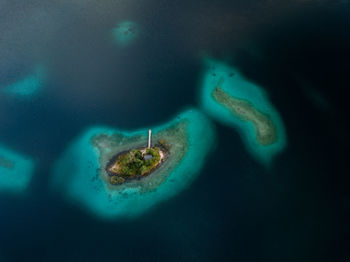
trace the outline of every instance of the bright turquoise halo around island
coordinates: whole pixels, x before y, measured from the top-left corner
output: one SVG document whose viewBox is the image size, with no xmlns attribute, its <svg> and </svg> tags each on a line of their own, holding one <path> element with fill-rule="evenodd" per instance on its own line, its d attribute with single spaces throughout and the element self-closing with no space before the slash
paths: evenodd
<svg viewBox="0 0 350 262">
<path fill-rule="evenodd" d="M 189 186 L 196 176 L 204 162 L 207 155 L 212 147 L 215 134 L 211 123 L 203 113 L 193 109 L 189 109 L 165 124 L 152 128 L 152 138 L 155 144 L 159 139 L 165 139 L 171 146 L 168 158 L 162 165 L 149 175 L 135 181 L 127 182 L 121 185 L 114 185 L 110 184 L 105 170 L 108 162 L 116 155 L 131 149 L 147 145 L 148 129 L 129 132 L 117 130 L 109 127 L 92 127 L 72 142 L 67 150 L 57 162 L 54 171 L 52 184 L 55 190 L 59 191 L 71 202 L 82 207 L 97 216 L 103 218 L 134 217 L 143 213 L 158 203 L 167 199 Z"/>
<path fill-rule="evenodd" d="M 135 22 L 131 21 L 123 21 L 116 25 L 116 26 L 112 31 L 114 41 L 120 46 L 126 46 L 130 44 L 138 37 L 139 31 L 138 25 Z"/>
<path fill-rule="evenodd" d="M 37 65 L 32 71 L 32 73 L 2 88 L 2 93 L 7 95 L 9 96 L 21 98 L 28 98 L 36 96 L 41 90 L 44 84 L 47 72 L 45 67 L 41 65 Z"/>
<path fill-rule="evenodd" d="M 200 100 L 201 106 L 206 113 L 223 124 L 231 126 L 237 129 L 244 142 L 247 149 L 253 156 L 256 160 L 265 165 L 270 165 L 275 155 L 284 150 L 287 143 L 286 138 L 285 127 L 279 114 L 270 101 L 265 91 L 260 87 L 247 79 L 235 68 L 223 62 L 214 59 L 206 58 L 204 61 L 204 69 L 200 89 Z M 264 144 L 258 142 L 259 126 L 266 132 L 265 126 L 272 126 L 273 133 L 274 141 Z M 257 125 L 252 123 L 263 123 L 261 119 L 265 119 L 268 123 Z M 221 103 L 217 95 L 218 89 L 221 95 Z M 247 121 L 247 119 L 252 119 L 252 121 Z M 237 114 L 232 113 L 237 111 Z"/>
<path fill-rule="evenodd" d="M 24 191 L 28 186 L 31 180 L 33 174 L 34 168 L 34 164 L 33 160 L 26 156 L 20 154 L 0 144 L 0 192 L 9 192 L 18 193 Z"/>
</svg>

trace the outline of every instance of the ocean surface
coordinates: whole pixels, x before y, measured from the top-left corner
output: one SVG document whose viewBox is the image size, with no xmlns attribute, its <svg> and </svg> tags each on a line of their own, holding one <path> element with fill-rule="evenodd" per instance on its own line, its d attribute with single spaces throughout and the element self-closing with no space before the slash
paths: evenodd
<svg viewBox="0 0 350 262">
<path fill-rule="evenodd" d="M 19 194 L 0 191 L 0 262 L 35 261 L 291 261 L 350 261 L 349 237 L 350 231 L 350 183 L 348 162 L 350 141 L 348 133 L 348 102 L 350 46 L 350 1 L 297 0 L 169 1 L 108 1 L 65 0 L 57 1 L 31 0 L 0 0 L 0 144 L 32 158 L 36 168 L 26 191 Z M 148 212 L 134 219 L 118 219 L 106 221 L 77 208 L 50 189 L 54 163 L 83 130 L 96 125 L 114 126 L 118 129 L 131 130 L 161 125 L 188 107 L 201 108 L 198 100 L 205 55 L 235 66 L 249 79 L 265 89 L 271 102 L 279 113 L 285 126 L 288 145 L 276 158 L 269 169 L 262 165 L 247 151 L 237 130 L 214 121 L 217 139 L 215 147 L 193 183 L 174 197 L 159 204 Z M 22 96 L 9 95 L 1 90 L 31 74 L 39 65 L 45 67 L 45 78 L 36 92 Z M 132 21 L 137 27 L 137 35 L 126 45 L 120 46 L 113 38 L 113 29 L 122 21 Z"/>
</svg>

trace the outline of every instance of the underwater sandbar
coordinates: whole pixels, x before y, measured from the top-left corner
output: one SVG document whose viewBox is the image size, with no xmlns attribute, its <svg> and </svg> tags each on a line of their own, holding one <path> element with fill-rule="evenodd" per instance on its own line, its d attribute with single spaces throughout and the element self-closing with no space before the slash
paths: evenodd
<svg viewBox="0 0 350 262">
<path fill-rule="evenodd" d="M 126 20 L 128 21 L 122 21 L 115 26 L 112 31 L 114 41 L 120 46 L 126 46 L 131 44 L 137 37 L 139 33 L 138 25 L 135 22 Z"/>
<path fill-rule="evenodd" d="M 207 58 L 204 61 L 205 69 L 203 73 L 203 78 L 201 86 L 200 99 L 202 108 L 212 117 L 225 124 L 236 128 L 243 139 L 247 149 L 260 162 L 264 164 L 270 164 L 274 156 L 283 150 L 286 145 L 286 139 L 285 130 L 281 118 L 276 110 L 269 100 L 267 95 L 262 88 L 247 79 L 235 68 L 217 60 Z"/>
<path fill-rule="evenodd" d="M 13 192 L 20 192 L 26 189 L 31 180 L 33 173 L 34 169 L 34 165 L 33 161 L 28 157 L 18 153 L 12 150 L 7 147 L 0 145 L 0 191 Z"/>
<path fill-rule="evenodd" d="M 34 96 L 38 94 L 42 88 L 44 84 L 44 82 L 46 78 L 47 71 L 45 67 L 41 65 L 37 65 L 32 71 L 31 73 L 6 86 L 3 87 L 1 91 L 2 93 L 12 97 L 25 98 L 29 98 Z"/>
<path fill-rule="evenodd" d="M 269 116 L 263 113 L 258 110 L 248 101 L 236 98 L 231 96 L 220 87 L 223 81 L 220 81 L 217 87 L 213 90 L 212 95 L 215 100 L 222 105 L 228 109 L 232 114 L 245 121 L 251 122 L 254 126 L 256 133 L 256 139 L 259 144 L 264 145 L 269 145 L 274 143 L 277 141 L 277 137 L 276 128 Z"/>
</svg>

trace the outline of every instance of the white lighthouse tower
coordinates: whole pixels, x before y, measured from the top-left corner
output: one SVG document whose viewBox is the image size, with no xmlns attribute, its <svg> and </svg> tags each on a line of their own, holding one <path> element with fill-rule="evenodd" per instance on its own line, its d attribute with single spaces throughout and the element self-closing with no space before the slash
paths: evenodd
<svg viewBox="0 0 350 262">
<path fill-rule="evenodd" d="M 151 132 L 152 132 L 150 128 L 149 130 L 148 143 L 148 148 L 152 147 L 151 146 Z"/>
</svg>

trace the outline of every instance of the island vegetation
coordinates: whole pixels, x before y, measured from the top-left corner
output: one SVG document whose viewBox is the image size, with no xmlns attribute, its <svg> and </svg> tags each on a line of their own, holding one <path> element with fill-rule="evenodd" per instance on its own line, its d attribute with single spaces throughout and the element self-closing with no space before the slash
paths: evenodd
<svg viewBox="0 0 350 262">
<path fill-rule="evenodd" d="M 106 170 L 110 178 L 110 183 L 114 185 L 121 184 L 129 180 L 135 179 L 139 179 L 150 174 L 154 170 L 165 160 L 167 155 L 169 151 L 170 145 L 165 142 L 165 140 L 159 140 L 156 146 L 145 148 L 132 149 L 128 151 L 120 153 L 113 158 L 107 166 Z"/>
</svg>

